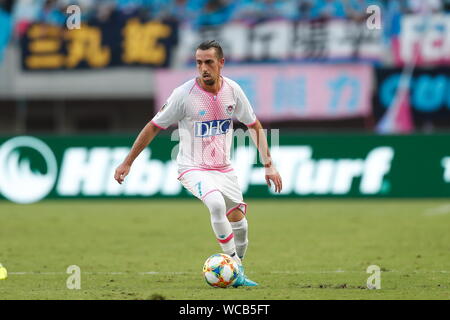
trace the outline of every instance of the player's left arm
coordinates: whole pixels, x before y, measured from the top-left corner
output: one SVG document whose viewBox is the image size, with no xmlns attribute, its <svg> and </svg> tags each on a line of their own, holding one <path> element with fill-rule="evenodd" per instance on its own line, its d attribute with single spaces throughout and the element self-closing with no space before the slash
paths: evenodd
<svg viewBox="0 0 450 320">
<path fill-rule="evenodd" d="M 260 154 L 261 160 L 265 168 L 265 179 L 270 189 L 271 185 L 271 180 L 275 187 L 275 192 L 281 193 L 282 187 L 282 179 L 280 175 L 274 165 L 272 161 L 270 151 L 268 145 L 267 138 L 265 134 L 262 126 L 259 120 L 256 120 L 255 122 L 248 126 L 252 139 Z"/>
</svg>

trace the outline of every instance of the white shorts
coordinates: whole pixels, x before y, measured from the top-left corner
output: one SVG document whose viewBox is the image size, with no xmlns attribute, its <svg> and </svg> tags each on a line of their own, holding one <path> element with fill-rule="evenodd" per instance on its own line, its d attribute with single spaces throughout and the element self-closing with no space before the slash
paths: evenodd
<svg viewBox="0 0 450 320">
<path fill-rule="evenodd" d="M 181 170 L 178 179 L 187 190 L 199 199 L 203 201 L 210 193 L 219 191 L 224 198 L 226 206 L 226 215 L 230 214 L 235 209 L 239 209 L 246 215 L 247 204 L 243 200 L 243 196 L 238 181 L 237 176 L 232 168 L 224 170 L 215 170 L 195 168 L 190 168 L 192 169 Z"/>
</svg>

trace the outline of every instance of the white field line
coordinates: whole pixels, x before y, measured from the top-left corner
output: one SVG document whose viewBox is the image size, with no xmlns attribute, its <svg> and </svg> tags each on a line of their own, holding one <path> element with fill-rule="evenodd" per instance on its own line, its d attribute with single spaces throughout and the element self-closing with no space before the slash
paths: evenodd
<svg viewBox="0 0 450 320">
<path fill-rule="evenodd" d="M 353 271 L 337 270 L 335 271 L 273 271 L 269 273 L 274 274 L 327 274 L 348 273 L 367 273 L 364 271 Z M 409 271 L 393 270 L 390 270 L 386 271 L 380 271 L 383 273 L 414 273 L 418 274 L 435 273 L 450 273 L 450 271 L 448 270 L 423 270 Z"/>
<path fill-rule="evenodd" d="M 81 274 L 88 275 L 154 275 L 172 275 L 195 274 L 201 274 L 201 272 L 158 272 L 156 271 L 140 272 L 85 272 L 81 271 Z M 273 274 L 328 274 L 351 273 L 356 273 L 365 274 L 365 271 L 348 271 L 344 270 L 326 271 L 305 271 L 295 270 L 293 271 L 272 271 L 268 273 Z M 416 274 L 439 273 L 450 273 L 450 270 L 426 270 L 410 271 L 391 270 L 387 271 L 380 271 L 383 273 L 401 273 L 410 274 L 408 273 Z M 61 272 L 8 272 L 9 275 L 66 275 L 71 273 Z"/>
<path fill-rule="evenodd" d="M 428 216 L 434 216 L 441 215 L 450 214 L 450 204 L 445 204 L 447 205 L 443 205 L 436 207 L 430 208 L 424 211 L 423 214 L 423 215 Z"/>
<path fill-rule="evenodd" d="M 196 272 L 158 272 L 154 271 L 144 272 L 93 272 L 83 272 L 81 269 L 81 274 L 88 275 L 166 275 L 189 274 L 196 274 Z M 70 274 L 72 273 L 60 272 L 8 272 L 8 275 L 65 275 Z M 200 273 L 202 272 L 197 272 Z"/>
</svg>

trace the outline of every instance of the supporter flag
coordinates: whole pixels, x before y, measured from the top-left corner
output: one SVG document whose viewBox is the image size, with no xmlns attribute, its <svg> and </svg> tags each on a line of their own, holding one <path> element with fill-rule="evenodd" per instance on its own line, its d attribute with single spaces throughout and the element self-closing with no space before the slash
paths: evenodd
<svg viewBox="0 0 450 320">
<path fill-rule="evenodd" d="M 1 8 L 0 9 L 0 63 L 3 59 L 3 57 L 4 51 L 9 41 L 12 29 L 12 21 L 10 14 Z"/>
<path fill-rule="evenodd" d="M 410 94 L 409 85 L 400 84 L 397 94 L 393 102 L 378 123 L 376 129 L 378 133 L 385 134 L 393 134 L 398 133 L 402 134 L 411 133 L 414 129 L 414 125 L 411 112 L 410 100 L 409 98 Z"/>
</svg>

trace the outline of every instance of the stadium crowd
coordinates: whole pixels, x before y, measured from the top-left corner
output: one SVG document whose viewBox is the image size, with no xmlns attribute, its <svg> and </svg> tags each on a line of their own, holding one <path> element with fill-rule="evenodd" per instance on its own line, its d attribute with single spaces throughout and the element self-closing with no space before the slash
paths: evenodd
<svg viewBox="0 0 450 320">
<path fill-rule="evenodd" d="M 297 0 L 0 0 L 0 62 L 2 58 L 2 52 L 12 37 L 19 38 L 24 34 L 30 24 L 38 22 L 56 25 L 64 25 L 68 16 L 66 12 L 69 5 L 76 5 L 80 7 L 82 21 L 92 24 L 99 24 L 129 19 L 128 18 L 136 15 L 144 20 L 156 19 L 168 21 L 173 21 L 196 30 L 215 26 L 219 26 L 232 21 L 237 21 L 252 25 L 269 20 L 278 19 L 285 19 L 293 21 L 309 21 L 333 19 L 351 19 L 357 21 L 362 21 L 367 17 L 366 8 L 371 5 L 378 5 L 382 10 L 382 16 L 386 23 L 385 34 L 389 36 L 392 25 L 396 25 L 403 14 L 414 13 L 429 13 L 450 12 L 450 0 Z"/>
<path fill-rule="evenodd" d="M 15 25 L 25 24 L 38 21 L 53 24 L 63 24 L 67 17 L 65 11 L 69 5 L 78 5 L 81 9 L 83 21 L 91 21 L 96 19 L 105 20 L 114 13 L 126 16 L 138 14 L 144 18 L 153 19 L 174 19 L 181 23 L 185 22 L 195 28 L 204 26 L 219 25 L 232 21 L 243 21 L 250 24 L 271 19 L 307 20 L 325 18 L 342 18 L 359 19 L 365 17 L 367 7 L 374 4 L 383 8 L 388 15 L 399 13 L 418 13 L 426 11 L 437 12 L 450 11 L 450 0 L 343 0 L 18 0 L 14 1 L 6 0 L 0 0 L 0 6 L 8 4 L 12 7 L 12 17 Z"/>
</svg>

